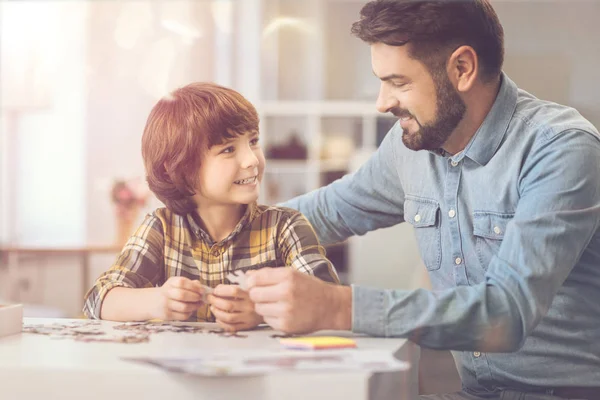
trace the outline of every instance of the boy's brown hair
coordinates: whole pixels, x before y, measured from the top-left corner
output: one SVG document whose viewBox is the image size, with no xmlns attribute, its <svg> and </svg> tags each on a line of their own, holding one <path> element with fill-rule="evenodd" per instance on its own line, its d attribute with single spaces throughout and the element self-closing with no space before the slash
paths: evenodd
<svg viewBox="0 0 600 400">
<path fill-rule="evenodd" d="M 446 63 L 452 52 L 462 45 L 469 45 L 476 51 L 479 61 L 481 74 L 484 81 L 494 80 L 500 76 L 504 57 L 504 35 L 502 26 L 495 11 L 488 0 L 376 0 L 365 4 L 360 13 L 360 20 L 353 24 L 351 32 L 360 39 L 370 44 L 381 43 L 393 46 L 409 45 L 409 52 L 413 58 L 422 62 L 434 76 L 446 75 Z"/>
<path fill-rule="evenodd" d="M 149 188 L 170 210 L 179 215 L 184 215 L 196 210 L 196 205 L 192 197 L 196 192 L 198 181 L 198 174 L 203 154 L 213 146 L 246 132 L 258 130 L 259 118 L 253 105 L 236 91 L 216 84 L 197 82 L 180 88 L 158 101 L 151 111 L 147 120 L 142 139 L 142 156 L 144 161 Z"/>
</svg>

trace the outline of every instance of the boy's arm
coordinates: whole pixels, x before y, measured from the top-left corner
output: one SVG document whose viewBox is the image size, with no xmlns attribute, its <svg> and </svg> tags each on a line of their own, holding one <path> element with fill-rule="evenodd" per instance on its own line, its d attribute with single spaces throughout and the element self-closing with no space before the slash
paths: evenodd
<svg viewBox="0 0 600 400">
<path fill-rule="evenodd" d="M 335 283 L 339 283 L 339 278 L 334 267 L 326 257 L 324 248 L 320 244 L 316 234 L 314 230 L 306 218 L 299 212 L 293 211 L 289 217 L 283 220 L 278 235 L 278 245 L 280 254 L 285 266 L 290 266 L 301 272 L 316 276 L 324 281 Z"/>
<path fill-rule="evenodd" d="M 164 269 L 163 250 L 164 236 L 162 224 L 156 216 L 148 215 L 134 234 L 129 239 L 113 266 L 99 277 L 86 296 L 83 311 L 88 318 L 99 319 L 124 319 L 114 317 L 126 312 L 126 320 L 146 319 L 148 308 L 143 306 L 149 300 L 148 296 L 152 293 L 155 286 L 164 282 Z M 146 288 L 145 290 L 131 290 L 135 289 Z"/>
</svg>

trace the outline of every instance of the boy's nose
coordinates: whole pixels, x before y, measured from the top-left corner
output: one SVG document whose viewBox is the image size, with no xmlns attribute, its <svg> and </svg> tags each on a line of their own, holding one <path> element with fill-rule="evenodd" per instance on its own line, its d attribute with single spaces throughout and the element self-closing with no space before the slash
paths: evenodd
<svg viewBox="0 0 600 400">
<path fill-rule="evenodd" d="M 258 158 L 252 149 L 247 149 L 244 153 L 243 158 L 242 156 L 241 164 L 242 168 L 246 169 L 247 168 L 255 167 L 259 164 Z"/>
</svg>

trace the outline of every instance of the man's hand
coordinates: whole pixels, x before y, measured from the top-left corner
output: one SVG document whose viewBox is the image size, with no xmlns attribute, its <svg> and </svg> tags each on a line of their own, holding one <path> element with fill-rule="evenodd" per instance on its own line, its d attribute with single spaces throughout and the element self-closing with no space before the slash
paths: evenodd
<svg viewBox="0 0 600 400">
<path fill-rule="evenodd" d="M 175 276 L 169 278 L 157 291 L 155 306 L 154 318 L 165 320 L 177 320 L 181 321 L 186 320 L 203 304 L 203 294 L 204 290 L 199 281 L 179 276 Z"/>
<path fill-rule="evenodd" d="M 307 333 L 325 329 L 351 330 L 352 308 L 352 295 L 351 288 L 327 283 L 313 276 L 302 273 L 292 268 L 281 268 L 265 268 L 249 273 L 247 282 L 250 298 L 254 303 L 256 312 L 263 316 L 265 322 L 275 329 L 288 333 Z"/>
<path fill-rule="evenodd" d="M 232 332 L 251 329 L 263 322 L 263 318 L 254 311 L 254 303 L 251 301 L 247 292 L 243 290 L 237 285 L 229 285 L 221 284 L 216 287 L 211 295 L 208 296 L 208 301 L 211 305 L 211 310 L 215 316 L 216 322 L 224 329 Z"/>
</svg>

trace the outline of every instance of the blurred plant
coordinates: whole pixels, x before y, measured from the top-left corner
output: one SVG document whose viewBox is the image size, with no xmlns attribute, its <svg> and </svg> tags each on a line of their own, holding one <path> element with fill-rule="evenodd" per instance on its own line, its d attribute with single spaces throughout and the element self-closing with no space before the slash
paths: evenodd
<svg viewBox="0 0 600 400">
<path fill-rule="evenodd" d="M 116 206 L 117 215 L 122 218 L 129 218 L 134 217 L 138 210 L 146 205 L 150 192 L 147 186 L 143 180 L 138 178 L 136 179 L 122 180 L 124 179 L 115 180 L 112 187 L 111 196 L 113 202 Z"/>
</svg>

